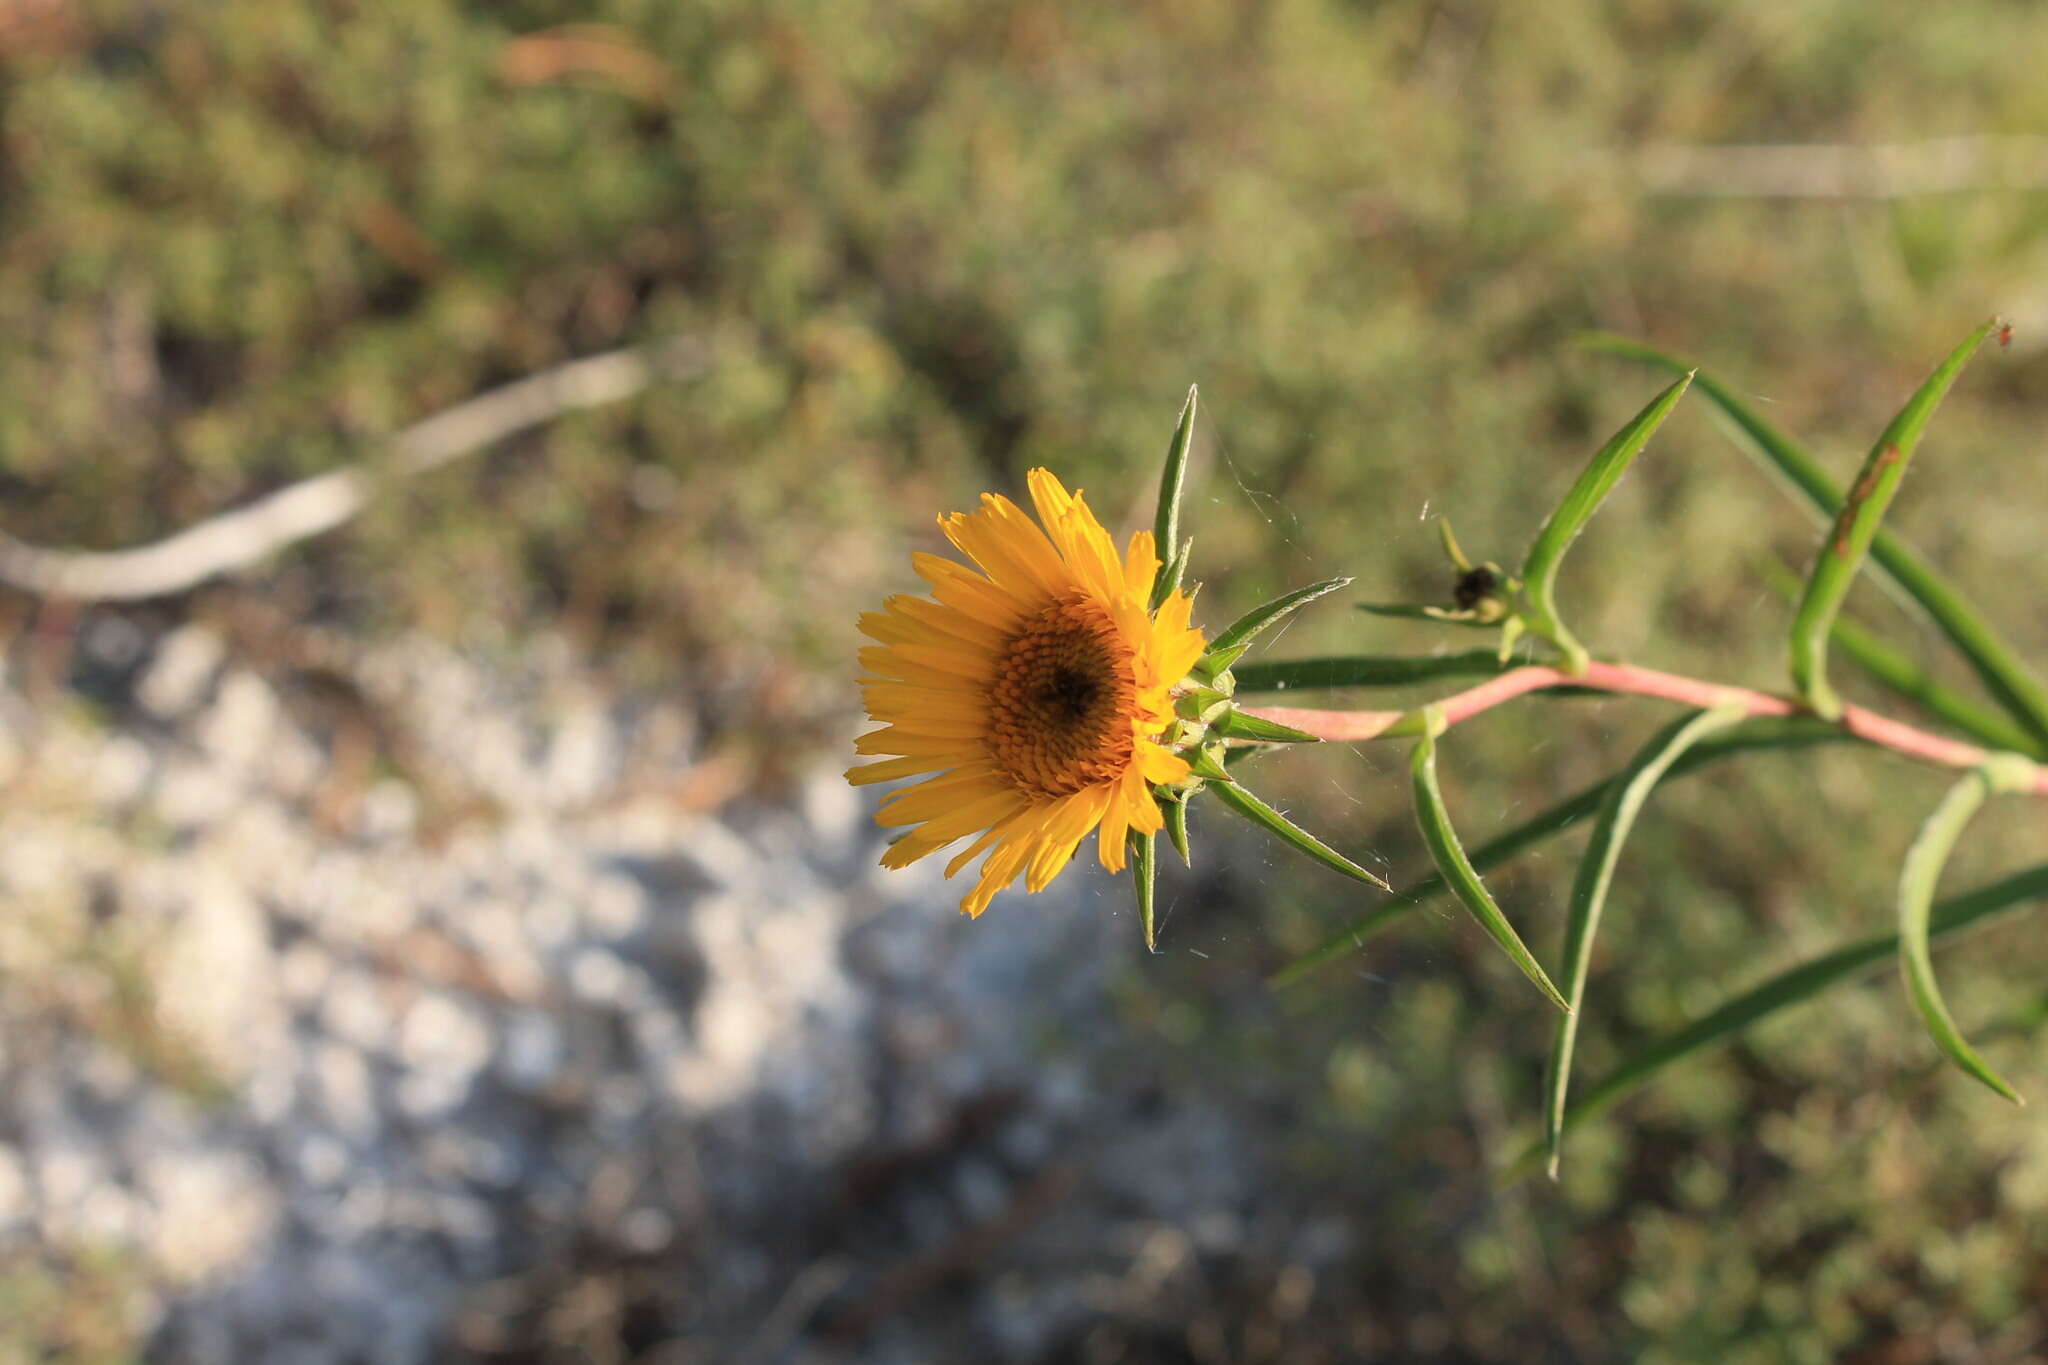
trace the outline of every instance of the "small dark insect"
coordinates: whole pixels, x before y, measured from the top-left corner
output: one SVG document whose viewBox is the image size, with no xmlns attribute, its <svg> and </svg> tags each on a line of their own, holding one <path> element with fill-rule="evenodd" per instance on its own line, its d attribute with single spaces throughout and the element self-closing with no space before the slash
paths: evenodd
<svg viewBox="0 0 2048 1365">
<path fill-rule="evenodd" d="M 1498 585 L 1497 575 L 1489 566 L 1482 565 L 1468 570 L 1459 576 L 1454 588 L 1453 601 L 1460 610 L 1470 610 L 1492 595 Z"/>
<path fill-rule="evenodd" d="M 2011 323 L 2002 323 L 1999 329 L 1998 340 L 2001 347 L 2009 347 L 2012 339 L 2013 329 Z"/>
</svg>

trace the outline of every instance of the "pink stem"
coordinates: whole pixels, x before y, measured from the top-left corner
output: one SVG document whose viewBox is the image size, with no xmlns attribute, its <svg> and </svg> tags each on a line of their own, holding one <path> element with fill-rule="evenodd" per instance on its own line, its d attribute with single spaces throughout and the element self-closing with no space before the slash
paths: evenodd
<svg viewBox="0 0 2048 1365">
<path fill-rule="evenodd" d="M 1619 694 L 1646 696 L 1704 709 L 1730 702 L 1739 703 L 1750 717 L 1802 715 L 1806 708 L 1786 698 L 1747 688 L 1722 685 L 1630 665 L 1593 661 L 1580 676 L 1542 665 L 1519 667 L 1434 704 L 1450 727 L 1517 697 L 1558 686 L 1576 686 Z M 1874 745 L 1939 766 L 1975 768 L 1990 756 L 1982 747 L 1939 736 L 1850 704 L 1838 722 L 1847 733 Z M 1394 711 L 1343 711 L 1285 707 L 1247 708 L 1246 713 L 1336 742 L 1376 738 L 1410 713 Z M 2048 768 L 2035 778 L 2032 794 L 2048 795 Z"/>
</svg>

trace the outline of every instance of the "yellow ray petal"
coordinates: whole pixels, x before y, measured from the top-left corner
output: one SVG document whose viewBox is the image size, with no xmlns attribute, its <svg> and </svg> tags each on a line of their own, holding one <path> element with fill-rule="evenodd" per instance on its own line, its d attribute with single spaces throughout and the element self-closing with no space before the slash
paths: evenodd
<svg viewBox="0 0 2048 1365">
<path fill-rule="evenodd" d="M 971 917 L 980 917 L 995 894 L 1009 885 L 1015 878 L 1037 843 L 1036 834 L 1026 831 L 1036 828 L 1028 825 L 1013 834 L 986 859 L 977 884 L 961 901 L 961 911 Z"/>
<path fill-rule="evenodd" d="M 1009 632 L 1022 617 L 1027 604 L 965 566 L 926 552 L 913 552 L 913 570 L 932 586 L 934 595 L 942 603 L 983 624 L 1002 632 Z"/>
<path fill-rule="evenodd" d="M 885 606 L 891 611 L 904 615 L 950 639 L 956 639 L 986 652 L 999 649 L 1007 638 L 1003 632 L 957 609 L 938 602 L 910 595 L 898 594 L 886 599 Z"/>
<path fill-rule="evenodd" d="M 1164 824 L 1163 814 L 1152 796 L 1139 767 L 1135 765 L 1125 773 L 1118 789 L 1118 795 L 1131 828 L 1142 835 L 1157 834 Z"/>
<path fill-rule="evenodd" d="M 1046 824 L 1041 843 L 1032 856 L 1027 869 L 1027 890 L 1032 893 L 1042 891 L 1071 859 L 1082 838 L 1099 823 L 1109 798 L 1110 788 L 1096 785 L 1064 799 Z"/>
<path fill-rule="evenodd" d="M 952 815 L 993 796 L 1015 797 L 1014 784 L 984 768 L 970 768 L 935 777 L 891 796 L 879 809 L 876 816 L 877 823 L 886 826 L 915 825 Z"/>
<path fill-rule="evenodd" d="M 984 510 L 970 514 L 955 514 L 941 520 L 940 527 L 954 546 L 969 557 L 1000 589 L 1034 604 L 1049 602 L 1062 591 L 1068 577 L 1051 542 L 1008 501 L 984 494 Z"/>
<path fill-rule="evenodd" d="M 1130 809 L 1123 788 L 1119 782 L 1106 806 L 1098 832 L 1098 858 L 1104 870 L 1113 874 L 1121 872 L 1124 868 L 1130 822 Z"/>
<path fill-rule="evenodd" d="M 1152 531 L 1141 530 L 1133 533 L 1129 540 L 1125 558 L 1124 573 L 1127 590 L 1132 594 L 1149 596 L 1161 563 Z"/>
<path fill-rule="evenodd" d="M 1008 819 L 993 825 L 979 836 L 964 850 L 952 858 L 945 867 L 944 876 L 949 879 L 993 843 L 1002 837 L 1016 817 L 1014 815 Z"/>
<path fill-rule="evenodd" d="M 908 725 L 890 725 L 859 736 L 855 742 L 855 753 L 866 755 L 930 755 L 979 756 L 986 753 L 978 738 L 964 739 L 957 735 L 933 734 Z"/>
<path fill-rule="evenodd" d="M 916 827 L 886 850 L 881 860 L 883 866 L 894 868 L 904 867 L 936 850 L 1013 812 L 1023 798 L 1012 791 L 988 794 Z"/>
<path fill-rule="evenodd" d="M 863 786 L 928 773 L 951 770 L 961 765 L 954 754 L 906 756 L 887 759 L 873 763 L 854 766 L 846 771 L 846 781 L 855 786 Z"/>
<path fill-rule="evenodd" d="M 935 651 L 911 645 L 863 647 L 858 654 L 860 664 L 882 678 L 955 691 L 978 696 L 990 672 L 990 665 L 985 661 L 966 661 Z M 979 674 L 973 673 L 968 669 L 979 669 Z"/>
<path fill-rule="evenodd" d="M 1139 741 L 1133 746 L 1138 768 L 1146 782 L 1163 785 L 1184 781 L 1190 774 L 1191 770 L 1186 761 L 1151 741 Z"/>
</svg>

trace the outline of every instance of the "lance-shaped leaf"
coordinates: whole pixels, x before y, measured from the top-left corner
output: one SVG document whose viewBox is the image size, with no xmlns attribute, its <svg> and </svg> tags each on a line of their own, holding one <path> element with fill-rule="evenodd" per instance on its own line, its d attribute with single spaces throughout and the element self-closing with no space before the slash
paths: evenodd
<svg viewBox="0 0 2048 1365">
<path fill-rule="evenodd" d="M 1563 993 L 1572 1010 L 1558 1019 L 1546 1077 L 1544 1109 L 1550 1174 L 1556 1177 L 1570 1071 L 1594 941 L 1622 846 L 1650 793 L 1686 751 L 1709 734 L 1732 727 L 1744 717 L 1739 704 L 1713 708 L 1676 721 L 1653 737 L 1607 787 L 1591 836 L 1577 868 L 1566 934 Z"/>
<path fill-rule="evenodd" d="M 1165 558 L 1155 582 L 1154 594 L 1157 600 L 1152 609 L 1156 611 L 1158 604 L 1163 603 L 1173 592 L 1181 587 L 1192 553 L 1192 538 L 1184 541 L 1177 552 Z"/>
<path fill-rule="evenodd" d="M 1964 827 L 1990 793 L 2027 789 L 2036 769 L 2028 760 L 2006 755 L 1994 758 L 1956 783 L 1923 825 L 1903 861 L 1898 897 L 1900 967 L 1913 1002 L 1934 1041 L 1956 1065 L 2008 1100 L 2021 1103 L 2019 1095 L 1989 1067 L 1963 1037 L 1941 995 L 1934 973 L 1929 944 L 1929 927 L 1933 894 L 1941 871 Z"/>
<path fill-rule="evenodd" d="M 1256 826 L 1274 835 L 1319 863 L 1352 878 L 1386 889 L 1391 889 L 1386 881 L 1338 853 L 1235 783 L 1216 783 L 1204 789 L 1213 793 L 1224 805 Z"/>
<path fill-rule="evenodd" d="M 1975 607 L 1920 555 L 1890 531 L 1880 529 L 1870 547 L 1870 558 L 1890 584 L 1919 606 L 1971 666 L 1994 699 L 2035 738 L 2035 755 L 2048 757 L 2048 693 L 2022 660 L 1987 624 Z M 1737 443 L 1825 516 L 1832 517 L 1843 503 L 1840 491 L 1810 454 L 1775 428 L 1719 381 L 1702 373 L 1697 384 L 1737 438 Z M 1630 339 L 1600 334 L 1583 339 L 1591 348 L 1683 373 L 1691 363 Z"/>
<path fill-rule="evenodd" d="M 1245 651 L 1257 635 L 1308 603 L 1351 583 L 1353 578 L 1341 577 L 1319 582 L 1283 595 L 1245 613 L 1211 641 L 1197 668 L 1198 672 L 1211 677 L 1230 667 Z"/>
<path fill-rule="evenodd" d="M 1526 627 L 1549 638 L 1565 654 L 1567 671 L 1582 672 L 1589 655 L 1562 623 L 1555 606 L 1555 578 L 1567 550 L 1692 382 L 1690 373 L 1663 391 L 1599 450 L 1546 523 L 1529 551 L 1522 573 L 1528 607 Z"/>
<path fill-rule="evenodd" d="M 1148 952 L 1156 952 L 1155 914 L 1156 850 L 1156 836 L 1133 833 L 1129 835 L 1131 857 L 1130 863 L 1137 906 L 1145 942 Z"/>
<path fill-rule="evenodd" d="M 1320 737 L 1282 724 L 1231 708 L 1211 723 L 1211 733 L 1229 738 L 1272 743 L 1320 743 Z"/>
<path fill-rule="evenodd" d="M 1485 888 L 1459 842 L 1445 806 L 1436 775 L 1436 736 L 1444 729 L 1441 713 L 1431 706 L 1411 758 L 1411 776 L 1418 821 L 1426 843 L 1442 877 L 1479 924 L 1516 965 L 1558 1009 L 1569 1012 L 1571 1008 L 1523 942 Z"/>
<path fill-rule="evenodd" d="M 1890 934 L 1865 938 L 1788 968 L 1730 999 L 1703 1016 L 1638 1048 L 1595 1084 L 1581 1088 L 1579 1099 L 1568 1108 L 1562 1125 L 1567 1134 L 1648 1083 L 1678 1061 L 1723 1042 L 1779 1012 L 1813 1000 L 1832 987 L 1872 973 L 1899 952 L 1900 938 Z M 1935 905 L 1931 918 L 1930 942 L 1950 941 L 1973 929 L 1986 928 L 2031 903 L 2048 899 L 2048 865 L 2039 865 Z M 1542 1159 L 1544 1143 L 1532 1142 L 1504 1173 L 1504 1183 L 1532 1174 Z"/>
<path fill-rule="evenodd" d="M 1666 774 L 1667 781 L 1732 755 L 1761 749 L 1801 747 L 1815 744 L 1847 742 L 1851 737 L 1836 727 L 1809 717 L 1757 718 L 1703 739 L 1686 752 Z M 1313 949 L 1295 958 L 1268 978 L 1268 985 L 1277 988 L 1294 984 L 1320 968 L 1359 949 L 1409 911 L 1448 889 L 1441 875 L 1432 874 L 1395 893 L 1393 897 L 1342 927 Z M 1480 872 L 1490 871 L 1524 850 L 1575 825 L 1599 808 L 1616 779 L 1609 779 L 1571 795 L 1470 851 L 1471 864 Z"/>
<path fill-rule="evenodd" d="M 1155 552 L 1162 558 L 1162 568 L 1155 581 L 1150 607 L 1156 612 L 1185 571 L 1185 553 L 1180 551 L 1179 508 L 1185 481 L 1187 461 L 1197 407 L 1197 387 L 1191 385 L 1170 444 L 1160 483 L 1154 529 Z M 1168 582 L 1170 568 L 1173 584 Z"/>
<path fill-rule="evenodd" d="M 1277 661 L 1263 660 L 1233 668 L 1237 694 L 1305 688 L 1374 687 L 1406 686 L 1450 678 L 1495 675 L 1506 668 L 1492 650 L 1475 650 L 1429 657 L 1391 656 L 1340 656 Z"/>
<path fill-rule="evenodd" d="M 1469 628 L 1484 629 L 1498 624 L 1498 618 L 1483 621 L 1477 613 L 1469 610 L 1455 610 L 1436 606 L 1392 603 L 1359 603 L 1355 609 L 1374 615 L 1389 618 L 1425 620 L 1435 623 Z"/>
<path fill-rule="evenodd" d="M 1841 715 L 1841 701 L 1826 677 L 1826 649 L 1831 627 L 1887 511 L 1932 414 L 1972 354 L 1997 324 L 1995 319 L 1983 325 L 1940 364 L 1879 437 L 1836 516 L 1806 584 L 1790 637 L 1791 668 L 1795 689 L 1816 713 L 1833 720 Z"/>
<path fill-rule="evenodd" d="M 1831 645 L 1891 693 L 1910 701 L 1994 750 L 2041 756 L 2041 746 L 2032 736 L 2001 714 L 1942 684 L 1912 658 L 1851 618 L 1839 615 L 1831 628 Z M 1773 588 L 1795 603 L 1803 590 L 1800 580 L 1774 558 L 1761 560 L 1762 571 Z"/>
<path fill-rule="evenodd" d="M 1191 852 L 1188 830 L 1188 805 L 1191 794 L 1175 799 L 1165 799 L 1160 802 L 1167 835 L 1173 847 L 1182 859 L 1185 866 L 1192 867 Z"/>
</svg>

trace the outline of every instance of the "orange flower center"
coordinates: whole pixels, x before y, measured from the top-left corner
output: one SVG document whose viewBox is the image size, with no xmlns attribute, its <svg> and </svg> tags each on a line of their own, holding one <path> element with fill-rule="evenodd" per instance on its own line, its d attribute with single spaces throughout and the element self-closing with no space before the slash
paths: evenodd
<svg viewBox="0 0 2048 1365">
<path fill-rule="evenodd" d="M 1038 612 L 1001 648 L 990 693 L 987 740 L 993 755 L 1022 790 L 1042 797 L 1060 797 L 1122 777 L 1132 760 L 1136 689 L 1127 646 L 1102 606 L 1076 594 Z"/>
</svg>

